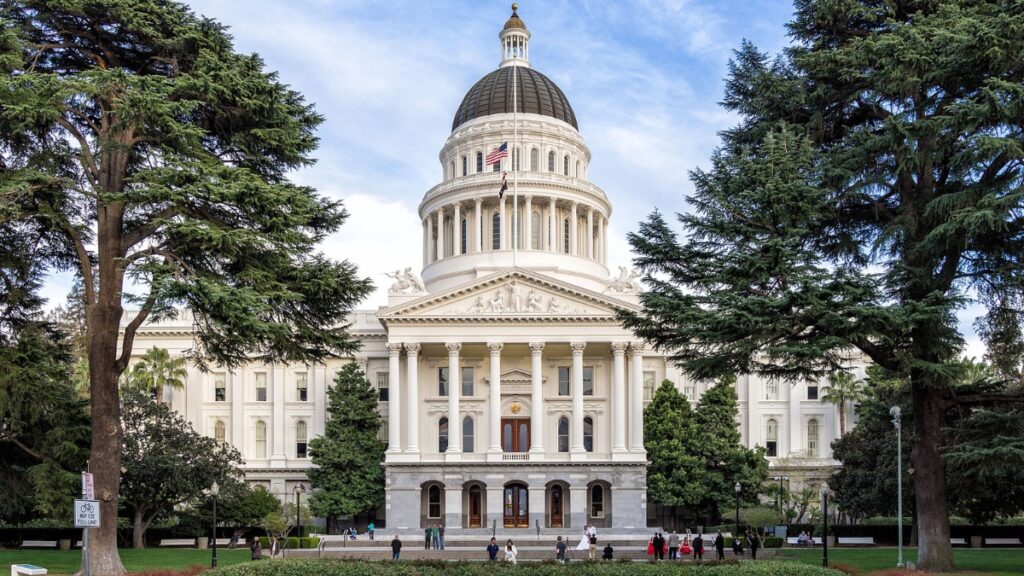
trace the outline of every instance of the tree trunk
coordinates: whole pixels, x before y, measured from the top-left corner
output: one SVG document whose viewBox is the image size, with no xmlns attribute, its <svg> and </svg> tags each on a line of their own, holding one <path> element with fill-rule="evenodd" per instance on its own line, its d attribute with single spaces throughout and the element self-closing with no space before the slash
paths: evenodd
<svg viewBox="0 0 1024 576">
<path fill-rule="evenodd" d="M 840 433 L 839 435 L 841 439 L 845 435 L 846 429 L 845 422 L 846 402 L 844 401 L 839 404 Z"/>
<path fill-rule="evenodd" d="M 155 399 L 158 404 L 163 403 L 164 391 L 163 386 L 158 384 L 155 388 Z"/>
<path fill-rule="evenodd" d="M 145 548 L 144 539 L 145 529 L 145 525 L 143 517 L 143 513 L 141 509 L 137 509 L 135 512 L 133 522 L 133 549 L 141 549 Z"/>
<path fill-rule="evenodd" d="M 937 388 L 925 386 L 923 379 L 914 378 L 912 389 L 916 437 L 911 455 L 914 468 L 913 474 L 915 505 L 919 543 L 918 550 L 918 568 L 935 572 L 953 572 L 954 561 L 950 535 L 946 482 L 944 465 L 940 452 L 942 444 L 942 429 L 945 413 L 945 404 Z"/>
</svg>

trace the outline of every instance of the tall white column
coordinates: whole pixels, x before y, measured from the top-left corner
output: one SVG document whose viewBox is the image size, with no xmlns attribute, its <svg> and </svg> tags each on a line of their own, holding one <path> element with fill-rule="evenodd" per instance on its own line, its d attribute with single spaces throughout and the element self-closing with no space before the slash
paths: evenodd
<svg viewBox="0 0 1024 576">
<path fill-rule="evenodd" d="M 461 234 L 461 205 L 458 201 L 454 203 L 453 232 L 452 238 L 453 244 L 453 255 L 458 255 L 462 253 L 461 250 L 462 239 Z"/>
<path fill-rule="evenodd" d="M 313 424 L 311 432 L 312 436 L 323 436 L 325 428 L 326 402 L 326 366 L 322 364 L 314 364 L 312 367 L 312 394 L 314 406 L 313 413 Z"/>
<path fill-rule="evenodd" d="M 606 235 L 607 219 L 602 215 L 599 219 L 600 253 L 601 251 L 600 260 L 601 263 L 607 265 L 607 252 Z"/>
<path fill-rule="evenodd" d="M 806 444 L 802 441 L 803 432 L 806 428 L 801 417 L 800 402 L 801 398 L 806 396 L 805 385 L 802 381 L 798 381 L 789 386 L 789 414 L 787 419 L 789 423 L 790 436 L 788 449 L 785 454 L 790 454 L 802 451 L 807 448 Z M 784 386 L 786 381 L 782 381 L 779 386 Z"/>
<path fill-rule="evenodd" d="M 500 424 L 501 412 L 501 396 L 500 383 L 502 343 L 488 343 L 489 355 L 489 416 L 488 451 L 492 453 L 502 453 Z"/>
<path fill-rule="evenodd" d="M 643 345 L 639 342 L 631 342 L 630 347 L 630 365 L 629 400 L 631 413 L 630 422 L 630 451 L 644 452 L 643 435 L 643 371 L 642 367 L 643 355 Z"/>
<path fill-rule="evenodd" d="M 499 250 L 506 250 L 509 245 L 506 238 L 508 229 L 506 214 L 506 200 L 503 195 L 499 203 L 499 218 L 500 222 L 499 231 Z"/>
<path fill-rule="evenodd" d="M 231 371 L 226 374 L 227 384 L 229 388 L 228 396 L 231 402 L 231 442 L 233 446 L 244 453 L 248 452 L 246 445 L 244 433 L 245 428 L 243 421 L 244 392 L 245 372 L 240 372 Z"/>
<path fill-rule="evenodd" d="M 400 427 L 401 410 L 400 385 L 400 353 L 403 346 L 399 343 L 386 343 L 389 356 L 389 374 L 388 379 L 389 385 L 388 420 L 388 453 L 397 453 L 401 451 Z"/>
<path fill-rule="evenodd" d="M 543 440 L 544 434 L 545 407 L 543 400 L 543 392 L 542 355 L 545 343 L 541 342 L 531 342 L 529 346 L 531 353 L 531 452 L 540 454 L 544 452 Z"/>
<path fill-rule="evenodd" d="M 272 441 L 273 451 L 271 455 L 271 466 L 283 466 L 287 457 L 285 451 L 285 416 L 284 412 L 285 402 L 285 370 L 283 366 L 274 364 L 272 369 L 271 378 L 273 405 L 273 422 Z"/>
<path fill-rule="evenodd" d="M 589 207 L 587 211 L 586 240 L 586 256 L 592 260 L 594 257 L 594 228 L 593 207 Z"/>
<path fill-rule="evenodd" d="M 622 342 L 612 342 L 611 347 L 613 359 L 612 374 L 612 395 L 611 402 L 613 429 L 612 440 L 612 452 L 623 452 L 627 451 L 626 438 L 626 411 L 625 400 L 626 396 L 625 383 L 625 351 L 628 343 Z"/>
<path fill-rule="evenodd" d="M 420 453 L 418 444 L 419 436 L 418 416 L 419 412 L 418 389 L 418 355 L 421 348 L 420 344 L 406 342 L 405 347 L 407 357 L 406 380 L 406 394 L 407 412 L 406 423 L 407 439 L 405 451 L 409 453 Z"/>
<path fill-rule="evenodd" d="M 444 206 L 438 208 L 437 213 L 437 238 L 436 242 L 437 246 L 436 259 L 438 262 L 444 258 L 445 246 L 445 237 L 444 214 Z"/>
<path fill-rule="evenodd" d="M 448 456 L 458 455 L 455 459 L 461 458 L 461 433 L 462 429 L 460 411 L 461 378 L 460 359 L 461 343 L 447 343 L 446 346 L 449 352 L 448 389 L 448 414 L 449 430 Z"/>
<path fill-rule="evenodd" d="M 575 453 L 585 452 L 583 439 L 583 354 L 586 344 L 581 342 L 572 342 L 570 346 L 572 353 L 571 388 L 572 398 L 572 419 L 570 452 Z"/>
<path fill-rule="evenodd" d="M 578 249 L 578 203 L 573 201 L 571 205 L 570 222 L 570 229 L 569 233 L 570 237 L 570 254 L 577 255 L 579 254 Z"/>
<path fill-rule="evenodd" d="M 552 252 L 559 252 L 559 247 L 558 228 L 556 224 L 557 220 L 557 203 L 555 198 L 551 196 L 549 206 L 549 223 L 548 246 L 548 250 Z"/>
<path fill-rule="evenodd" d="M 481 215 L 481 210 L 482 198 L 475 198 L 474 215 L 474 222 L 472 235 L 473 241 L 473 251 L 478 252 L 482 251 Z"/>
<path fill-rule="evenodd" d="M 429 264 L 429 249 L 427 220 L 425 218 L 422 223 L 423 232 L 422 235 L 422 264 L 424 267 Z"/>
<path fill-rule="evenodd" d="M 523 234 L 524 240 L 522 244 L 525 250 L 530 250 L 537 247 L 532 246 L 532 198 L 529 194 L 525 196 L 524 219 L 524 225 Z"/>
<path fill-rule="evenodd" d="M 426 259 L 428 263 L 433 263 L 436 259 L 434 232 L 434 223 L 433 218 L 429 213 L 426 219 L 427 231 L 427 257 Z"/>
</svg>

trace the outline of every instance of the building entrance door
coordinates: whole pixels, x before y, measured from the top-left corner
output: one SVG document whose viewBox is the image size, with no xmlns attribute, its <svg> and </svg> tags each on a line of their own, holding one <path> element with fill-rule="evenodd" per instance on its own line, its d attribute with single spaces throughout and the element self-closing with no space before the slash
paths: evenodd
<svg viewBox="0 0 1024 576">
<path fill-rule="evenodd" d="M 502 448 L 504 452 L 528 452 L 530 448 L 530 420 L 518 418 L 507 418 L 501 420 L 502 432 Z"/>
<path fill-rule="evenodd" d="M 550 524 L 552 528 L 560 528 L 564 527 L 563 512 L 564 506 L 563 491 L 561 486 L 556 485 L 551 488 L 550 497 Z"/>
<path fill-rule="evenodd" d="M 469 517 L 468 528 L 478 528 L 482 527 L 482 516 L 481 512 L 482 508 L 482 496 L 480 486 L 471 486 L 469 493 Z"/>
<path fill-rule="evenodd" d="M 504 488 L 504 527 L 509 528 L 525 528 L 529 527 L 529 518 L 528 495 L 527 486 L 520 484 L 510 484 Z"/>
</svg>

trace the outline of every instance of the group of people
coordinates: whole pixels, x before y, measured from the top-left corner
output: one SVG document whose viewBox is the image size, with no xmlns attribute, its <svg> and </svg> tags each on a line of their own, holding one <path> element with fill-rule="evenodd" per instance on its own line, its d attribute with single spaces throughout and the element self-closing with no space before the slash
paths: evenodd
<svg viewBox="0 0 1024 576">
<path fill-rule="evenodd" d="M 263 548 L 259 538 L 253 538 L 250 546 L 251 560 L 261 560 L 263 557 Z M 270 559 L 278 558 L 282 556 L 281 538 L 270 538 Z"/>
<path fill-rule="evenodd" d="M 702 560 L 706 543 L 714 547 L 717 560 L 725 560 L 725 536 L 719 531 L 715 537 L 706 542 L 703 534 L 697 534 L 691 542 L 689 535 L 679 536 L 674 530 L 667 538 L 660 533 L 655 533 L 653 537 L 649 540 L 647 553 L 656 560 L 664 560 L 666 552 L 670 560 L 690 557 L 694 560 Z M 744 556 L 744 543 L 750 549 L 752 559 L 756 559 L 757 552 L 761 543 L 755 534 L 748 532 L 743 536 L 733 538 L 733 551 L 736 556 Z"/>
<path fill-rule="evenodd" d="M 430 524 L 425 529 L 425 536 L 424 549 L 427 550 L 431 549 L 440 550 L 445 550 L 445 529 L 443 524 Z"/>
</svg>

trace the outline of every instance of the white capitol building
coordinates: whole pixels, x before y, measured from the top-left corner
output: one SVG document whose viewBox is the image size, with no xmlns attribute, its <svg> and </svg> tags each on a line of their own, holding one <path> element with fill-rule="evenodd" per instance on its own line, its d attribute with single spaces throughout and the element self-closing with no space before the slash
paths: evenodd
<svg viewBox="0 0 1024 576">
<path fill-rule="evenodd" d="M 607 258 L 607 229 L 613 206 L 605 192 L 587 178 L 591 156 L 565 93 L 529 65 L 529 32 L 515 11 L 499 33 L 502 62 L 469 90 L 455 114 L 452 130 L 439 154 L 444 180 L 426 192 L 418 208 L 423 227 L 422 274 L 396 272 L 387 308 L 354 312 L 351 332 L 363 342 L 360 354 L 315 365 L 249 364 L 233 370 L 214 368 L 205 373 L 190 365 L 185 390 L 165 390 L 165 398 L 202 433 L 234 445 L 244 455 L 246 479 L 286 498 L 307 481 L 309 439 L 323 433 L 327 388 L 342 365 L 356 361 L 380 392 L 380 410 L 386 422 L 386 501 L 376 523 L 392 529 L 416 529 L 439 522 L 449 527 L 574 528 L 589 524 L 627 530 L 660 523 L 646 500 L 646 455 L 643 446 L 643 408 L 662 379 L 669 379 L 695 404 L 710 383 L 691 381 L 618 323 L 616 309 L 638 309 L 637 285 L 624 267 L 611 275 Z M 740 403 L 739 425 L 744 445 L 767 447 L 773 475 L 788 478 L 792 487 L 822 481 L 835 465 L 828 447 L 839 431 L 837 408 L 819 401 L 821 382 L 777 382 L 746 374 L 737 381 Z M 176 355 L 193 346 L 192 322 L 185 313 L 176 319 L 144 325 L 133 342 L 136 358 L 155 345 Z M 498 170 L 484 162 L 486 155 L 506 141 L 510 150 Z M 502 171 L 508 171 L 508 191 L 499 199 Z"/>
</svg>

